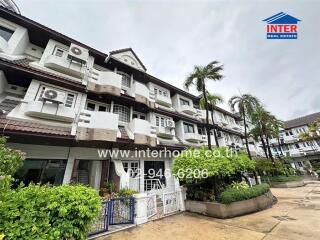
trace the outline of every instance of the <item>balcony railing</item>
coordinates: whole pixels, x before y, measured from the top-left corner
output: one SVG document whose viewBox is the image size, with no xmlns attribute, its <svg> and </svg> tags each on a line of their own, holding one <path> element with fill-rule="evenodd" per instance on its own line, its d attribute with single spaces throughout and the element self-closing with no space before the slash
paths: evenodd
<svg viewBox="0 0 320 240">
<path fill-rule="evenodd" d="M 47 56 L 44 62 L 44 66 L 59 72 L 78 78 L 83 78 L 85 73 L 86 68 L 83 64 L 73 61 L 69 59 L 64 55 L 61 57 L 54 55 L 50 55 L 48 56 Z"/>
<path fill-rule="evenodd" d="M 196 109 L 193 107 L 189 105 L 181 105 L 180 107 L 180 111 L 187 114 L 192 115 L 198 114 L 197 113 L 197 109 Z"/>
<path fill-rule="evenodd" d="M 184 133 L 184 139 L 187 141 L 193 142 L 197 142 L 201 141 L 202 142 L 207 141 L 207 136 L 198 134 L 199 133 Z"/>
<path fill-rule="evenodd" d="M 53 103 L 49 102 L 37 101 L 31 101 L 27 103 L 23 103 L 22 107 L 25 107 L 25 113 L 28 117 L 29 116 L 47 119 L 49 120 L 53 120 L 70 123 L 74 121 L 76 115 L 74 109 L 72 108 L 65 107 L 64 104 Z"/>
<path fill-rule="evenodd" d="M 151 123 L 145 120 L 136 118 L 134 119 L 132 119 L 132 120 L 128 125 L 129 130 L 134 134 L 134 140 L 136 144 L 143 144 L 153 146 L 157 145 L 156 144 L 156 131 L 154 127 L 154 126 L 151 125 Z"/>
<path fill-rule="evenodd" d="M 77 130 L 77 139 L 84 140 L 95 140 L 112 141 L 116 141 L 118 129 L 118 120 L 119 116 L 116 114 L 108 112 L 99 112 L 84 110 L 82 110 L 79 116 Z"/>
<path fill-rule="evenodd" d="M 158 94 L 154 94 L 154 96 L 155 102 L 161 105 L 163 105 L 167 107 L 171 107 L 172 105 L 172 101 L 170 97 L 169 96 L 165 96 Z"/>
<path fill-rule="evenodd" d="M 291 143 L 299 141 L 298 137 L 291 135 L 287 136 L 285 135 L 284 134 L 283 139 L 285 143 Z"/>
<path fill-rule="evenodd" d="M 100 93 L 108 93 L 114 95 L 120 96 L 121 92 L 121 82 L 122 76 L 113 72 L 99 72 L 99 74 L 97 80 L 90 79 L 88 83 L 88 90 L 94 91 Z"/>
<path fill-rule="evenodd" d="M 172 139 L 174 137 L 175 133 L 174 129 L 166 127 L 158 126 L 155 127 L 157 135 L 157 136 L 161 137 L 168 138 Z"/>
</svg>

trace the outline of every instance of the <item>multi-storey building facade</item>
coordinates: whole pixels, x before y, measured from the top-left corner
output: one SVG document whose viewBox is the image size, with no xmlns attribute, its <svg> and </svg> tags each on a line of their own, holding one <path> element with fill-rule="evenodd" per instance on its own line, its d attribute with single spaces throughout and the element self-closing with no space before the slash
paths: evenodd
<svg viewBox="0 0 320 240">
<path fill-rule="evenodd" d="M 306 141 L 300 138 L 301 133 L 307 133 L 309 130 L 309 125 L 314 122 L 320 119 L 320 113 L 314 113 L 309 115 L 303 116 L 295 119 L 289 120 L 284 122 L 284 127 L 280 133 L 279 139 L 271 139 L 270 143 L 273 147 L 272 146 L 272 151 L 275 156 L 282 155 L 291 157 L 293 160 L 292 167 L 302 170 L 306 167 L 309 167 L 309 160 L 320 160 L 320 139 L 316 139 L 308 141 Z M 318 135 L 320 135 L 320 128 L 318 131 Z"/>
<path fill-rule="evenodd" d="M 9 146 L 25 151 L 27 158 L 22 169 L 18 171 L 17 177 L 26 182 L 36 182 L 56 184 L 75 182 L 82 182 L 98 189 L 107 180 L 113 181 L 120 188 L 128 187 L 143 192 L 155 187 L 167 191 L 173 191 L 180 186 L 171 174 L 160 177 L 151 177 L 149 169 L 160 170 L 171 169 L 173 159 L 168 156 L 137 156 L 137 150 L 149 149 L 158 150 L 179 151 L 191 146 L 201 146 L 207 144 L 207 136 L 205 128 L 205 111 L 198 108 L 200 98 L 175 87 L 147 73 L 146 67 L 131 48 L 112 51 L 108 54 L 103 53 L 5 8 L 0 7 L 0 129 L 5 136 L 9 136 Z M 240 116 L 215 106 L 214 115 L 215 128 L 218 129 L 219 145 L 242 148 L 243 129 Z M 121 156 L 119 150 L 126 150 L 126 154 Z M 101 155 L 101 149 L 110 151 Z M 211 133 L 211 143 L 216 144 Z M 256 154 L 256 148 L 252 147 L 252 153 Z"/>
</svg>

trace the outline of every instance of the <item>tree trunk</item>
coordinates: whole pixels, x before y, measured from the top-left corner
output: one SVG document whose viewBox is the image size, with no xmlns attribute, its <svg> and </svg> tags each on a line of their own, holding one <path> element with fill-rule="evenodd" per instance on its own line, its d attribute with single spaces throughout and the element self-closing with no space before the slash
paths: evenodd
<svg viewBox="0 0 320 240">
<path fill-rule="evenodd" d="M 281 145 L 280 140 L 279 136 L 278 138 L 277 136 L 278 146 L 280 150 L 281 155 L 284 156 Z"/>
<path fill-rule="evenodd" d="M 272 154 L 269 142 L 269 140 L 268 136 L 266 136 L 266 140 L 268 152 L 274 166 L 275 166 L 275 162 Z"/>
<path fill-rule="evenodd" d="M 262 135 L 260 135 L 260 139 L 262 143 L 263 148 L 266 158 L 268 158 L 268 155 L 265 142 Z"/>
<path fill-rule="evenodd" d="M 212 149 L 211 144 L 210 130 L 209 121 L 209 110 L 207 98 L 206 91 L 206 89 L 205 84 L 203 79 L 203 93 L 205 102 L 206 116 L 206 129 L 208 141 L 208 148 L 211 150 Z"/>
<path fill-rule="evenodd" d="M 245 111 L 246 110 L 242 109 L 242 113 L 244 126 L 245 143 L 248 155 L 251 160 L 252 160 L 252 157 L 249 149 L 248 140 L 247 131 L 246 120 Z"/>
<path fill-rule="evenodd" d="M 212 106 L 211 115 L 213 127 L 213 132 L 216 144 L 217 147 L 219 147 L 217 132 L 215 125 L 214 118 L 214 109 L 212 104 Z"/>
</svg>

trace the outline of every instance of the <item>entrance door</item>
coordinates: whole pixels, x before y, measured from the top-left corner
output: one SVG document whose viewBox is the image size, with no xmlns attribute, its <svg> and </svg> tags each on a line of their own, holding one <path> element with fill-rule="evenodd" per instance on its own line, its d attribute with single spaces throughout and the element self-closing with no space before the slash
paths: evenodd
<svg viewBox="0 0 320 240">
<path fill-rule="evenodd" d="M 153 189 L 153 188 L 158 189 L 160 188 L 159 183 L 160 181 L 161 185 L 165 185 L 166 183 L 165 174 L 164 176 L 165 170 L 165 166 L 164 161 L 145 161 L 144 164 L 144 173 L 145 183 L 144 185 L 145 191 L 149 191 Z"/>
<path fill-rule="evenodd" d="M 129 183 L 129 188 L 135 190 L 139 192 L 140 188 L 140 184 L 139 179 L 140 178 L 139 173 L 139 161 L 123 161 L 123 167 L 125 172 L 129 173 L 129 178 L 130 176 Z"/>
</svg>

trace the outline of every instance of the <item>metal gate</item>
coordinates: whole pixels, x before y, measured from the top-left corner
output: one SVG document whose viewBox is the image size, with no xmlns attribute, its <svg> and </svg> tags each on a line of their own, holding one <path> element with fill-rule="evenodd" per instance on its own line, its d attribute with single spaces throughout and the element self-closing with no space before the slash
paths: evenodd
<svg viewBox="0 0 320 240">
<path fill-rule="evenodd" d="M 134 215 L 135 211 L 134 206 L 134 197 L 122 197 L 120 198 L 115 198 L 108 201 L 102 202 L 102 208 L 100 214 L 95 222 L 91 227 L 89 235 L 90 236 L 105 232 L 109 230 L 109 225 L 130 224 L 134 224 Z"/>
<path fill-rule="evenodd" d="M 132 197 L 122 197 L 120 198 L 115 198 L 110 200 L 108 206 L 108 211 L 109 225 L 126 224 L 133 224 L 134 222 L 134 198 Z"/>
<path fill-rule="evenodd" d="M 97 219 L 91 227 L 90 231 L 89 236 L 97 234 L 108 231 L 108 209 L 109 201 L 106 201 L 102 202 L 102 208 L 100 213 Z"/>
</svg>

